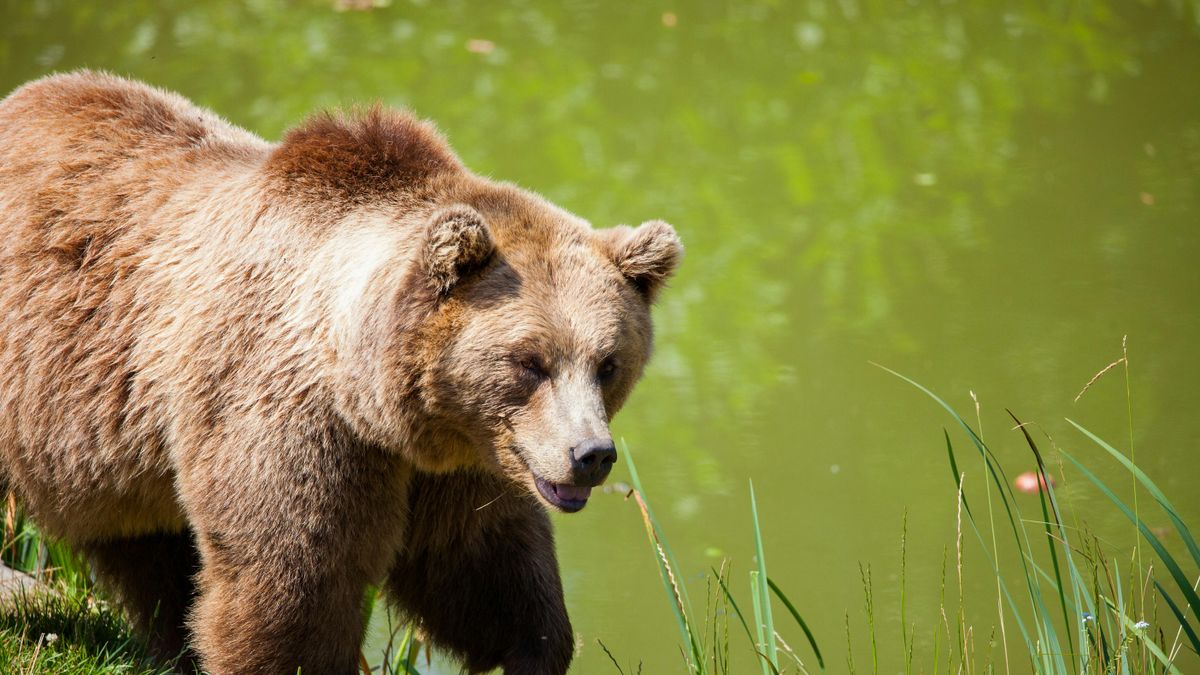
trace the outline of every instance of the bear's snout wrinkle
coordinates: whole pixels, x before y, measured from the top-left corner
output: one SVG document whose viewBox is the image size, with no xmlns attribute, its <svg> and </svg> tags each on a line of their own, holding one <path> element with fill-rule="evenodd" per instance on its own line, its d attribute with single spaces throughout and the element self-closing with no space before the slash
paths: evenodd
<svg viewBox="0 0 1200 675">
<path fill-rule="evenodd" d="M 594 487 L 602 484 L 609 474 L 617 458 L 617 452 L 614 443 L 611 438 L 593 438 L 585 440 L 570 450 L 572 464 L 571 469 L 574 483 L 581 486 Z"/>
</svg>

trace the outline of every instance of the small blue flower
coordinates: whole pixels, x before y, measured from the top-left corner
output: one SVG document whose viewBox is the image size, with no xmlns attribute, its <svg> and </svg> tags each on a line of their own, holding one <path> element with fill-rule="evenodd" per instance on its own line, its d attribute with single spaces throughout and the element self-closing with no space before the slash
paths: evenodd
<svg viewBox="0 0 1200 675">
<path fill-rule="evenodd" d="M 1149 627 L 1151 625 L 1145 621 L 1138 621 L 1134 627 L 1139 630 L 1143 630 Z"/>
<path fill-rule="evenodd" d="M 1094 622 L 1094 617 L 1091 613 L 1085 612 L 1082 615 L 1082 622 L 1086 623 L 1089 622 Z"/>
</svg>

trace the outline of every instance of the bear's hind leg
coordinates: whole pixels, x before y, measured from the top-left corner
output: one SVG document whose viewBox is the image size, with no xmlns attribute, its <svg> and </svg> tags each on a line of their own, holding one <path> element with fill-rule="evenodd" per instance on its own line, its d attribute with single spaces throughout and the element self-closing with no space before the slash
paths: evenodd
<svg viewBox="0 0 1200 675">
<path fill-rule="evenodd" d="M 199 555 L 191 531 L 179 533 L 161 533 L 134 538 L 88 543 L 81 547 L 82 552 L 91 561 L 102 589 L 114 595 L 129 616 L 136 630 L 146 639 L 151 650 L 156 656 L 168 660 L 179 657 L 178 666 L 183 672 L 194 672 L 194 657 L 189 648 L 189 637 L 186 625 L 188 612 L 196 597 L 195 577 L 200 567 Z"/>
</svg>

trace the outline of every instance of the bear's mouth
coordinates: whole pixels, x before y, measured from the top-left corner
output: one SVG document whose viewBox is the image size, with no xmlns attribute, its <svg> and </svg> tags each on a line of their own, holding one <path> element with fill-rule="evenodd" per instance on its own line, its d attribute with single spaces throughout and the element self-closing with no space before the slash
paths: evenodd
<svg viewBox="0 0 1200 675">
<path fill-rule="evenodd" d="M 552 505 L 561 510 L 568 513 L 578 512 L 585 507 L 592 488 L 553 483 L 534 474 L 534 481 L 541 496 Z"/>
</svg>

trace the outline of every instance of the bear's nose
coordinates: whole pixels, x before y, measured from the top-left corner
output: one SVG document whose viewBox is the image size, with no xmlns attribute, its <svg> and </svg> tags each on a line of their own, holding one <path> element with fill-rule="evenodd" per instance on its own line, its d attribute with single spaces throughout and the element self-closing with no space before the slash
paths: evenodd
<svg viewBox="0 0 1200 675">
<path fill-rule="evenodd" d="M 571 449 L 572 471 L 574 479 L 577 484 L 592 486 L 598 485 L 603 482 L 610 472 L 617 458 L 617 453 L 613 441 L 609 438 L 593 438 L 584 441 Z"/>
</svg>

